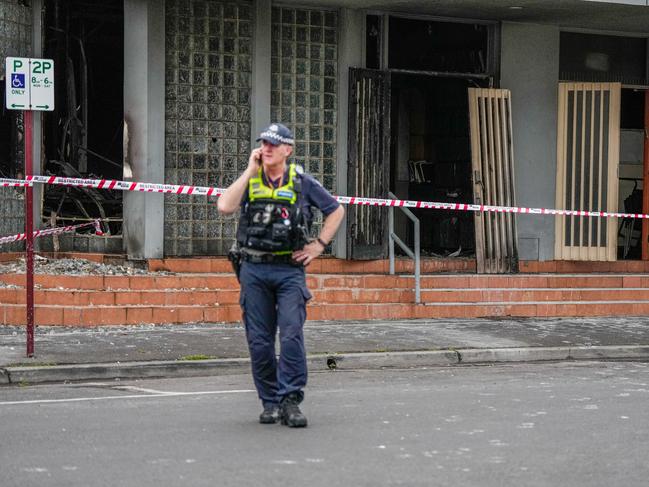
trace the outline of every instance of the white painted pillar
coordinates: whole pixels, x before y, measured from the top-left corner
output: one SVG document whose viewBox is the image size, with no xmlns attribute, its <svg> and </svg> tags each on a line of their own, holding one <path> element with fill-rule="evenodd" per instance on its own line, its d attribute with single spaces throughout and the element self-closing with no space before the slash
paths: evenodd
<svg viewBox="0 0 649 487">
<path fill-rule="evenodd" d="M 124 0 L 124 179 L 138 181 L 160 183 L 164 182 L 165 80 L 165 10 L 164 1 L 144 0 Z M 164 204 L 163 194 L 125 192 L 123 204 L 124 223 L 123 230 L 124 248 L 129 259 L 161 258 L 163 254 Z"/>
<path fill-rule="evenodd" d="M 251 130 L 251 144 L 253 148 L 256 144 L 255 140 L 262 129 L 271 123 L 270 119 L 271 99 L 271 57 L 272 53 L 271 36 L 272 22 L 271 18 L 272 4 L 271 0 L 256 0 L 254 4 L 254 27 L 252 95 L 251 104 L 252 111 Z"/>
<path fill-rule="evenodd" d="M 347 180 L 348 162 L 347 158 L 348 144 L 349 71 L 349 67 L 363 67 L 363 39 L 365 31 L 365 11 L 354 10 L 344 8 L 339 11 L 338 66 L 338 100 L 337 115 L 338 125 L 336 139 L 337 137 L 336 193 L 340 195 L 347 195 Z M 347 223 L 345 218 L 336 236 L 333 252 L 336 257 L 347 258 L 346 238 L 347 232 Z"/>
</svg>

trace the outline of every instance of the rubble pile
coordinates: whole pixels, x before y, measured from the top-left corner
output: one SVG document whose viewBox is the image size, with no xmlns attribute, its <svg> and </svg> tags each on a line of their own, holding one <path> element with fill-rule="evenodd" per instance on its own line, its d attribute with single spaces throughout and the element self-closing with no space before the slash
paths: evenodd
<svg viewBox="0 0 649 487">
<path fill-rule="evenodd" d="M 128 265 L 119 265 L 99 263 L 83 259 L 71 259 L 67 258 L 59 259 L 50 259 L 36 255 L 34 259 L 34 272 L 37 274 L 60 275 L 147 275 L 151 274 L 160 275 L 168 275 L 172 273 L 165 271 L 150 272 L 147 270 Z M 6 274 L 25 273 L 25 258 L 19 260 L 11 263 L 0 264 L 0 274 Z"/>
</svg>

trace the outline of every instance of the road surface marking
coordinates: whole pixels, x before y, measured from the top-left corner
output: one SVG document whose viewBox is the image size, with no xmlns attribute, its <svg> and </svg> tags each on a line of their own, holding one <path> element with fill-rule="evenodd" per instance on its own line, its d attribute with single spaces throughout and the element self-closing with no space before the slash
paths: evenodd
<svg viewBox="0 0 649 487">
<path fill-rule="evenodd" d="M 167 392 L 155 394 L 126 395 L 116 396 L 86 397 L 59 399 L 26 400 L 22 401 L 6 401 L 0 402 L 0 406 L 35 404 L 65 403 L 72 402 L 81 402 L 106 400 L 127 399 L 162 398 L 185 396 L 215 395 L 220 394 L 252 393 L 256 391 L 249 389 L 243 390 L 232 390 L 210 391 L 186 392 Z"/>
</svg>

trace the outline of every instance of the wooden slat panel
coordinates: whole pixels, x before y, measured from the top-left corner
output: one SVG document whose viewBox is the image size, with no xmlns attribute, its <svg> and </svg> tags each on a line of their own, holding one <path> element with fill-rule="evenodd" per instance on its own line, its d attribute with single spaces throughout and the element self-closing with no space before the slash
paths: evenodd
<svg viewBox="0 0 649 487">
<path fill-rule="evenodd" d="M 488 119 L 486 103 L 485 97 L 479 99 L 481 129 L 482 151 L 481 170 L 484 187 L 484 204 L 491 205 L 492 201 L 493 188 L 489 171 L 489 160 L 491 156 L 489 140 Z M 489 212 L 484 215 L 485 235 L 485 240 L 486 244 L 485 249 L 486 258 L 485 271 L 489 273 L 494 273 L 493 262 L 495 255 L 493 231 L 494 217 L 492 213 Z"/>
<path fill-rule="evenodd" d="M 620 83 L 561 83 L 559 90 L 559 108 L 557 147 L 557 207 L 563 209 L 617 211 L 617 172 L 619 160 L 619 133 Z M 616 234 L 616 220 L 588 217 L 571 216 L 556 218 L 555 258 L 559 259 L 582 260 L 615 260 L 617 247 Z"/>
<path fill-rule="evenodd" d="M 502 131 L 500 106 L 499 99 L 499 94 L 493 93 L 491 102 L 493 114 L 493 119 L 495 139 L 495 154 L 494 175 L 497 191 L 497 200 L 501 203 L 505 202 L 504 188 L 503 149 L 504 135 Z M 504 273 L 506 268 L 507 248 L 507 229 L 505 213 L 497 213 L 498 218 L 497 222 L 500 245 L 498 245 L 500 253 L 498 260 L 498 265 L 499 273 Z"/>
<path fill-rule="evenodd" d="M 478 101 L 478 91 L 469 89 L 469 105 L 470 141 L 471 145 L 474 203 L 479 204 L 484 204 L 484 186 L 481 169 L 483 155 L 480 137 L 480 121 Z M 476 252 L 476 264 L 477 272 L 481 274 L 485 272 L 485 242 L 484 213 L 474 213 Z"/>
<path fill-rule="evenodd" d="M 617 89 L 610 89 L 611 97 L 609 119 L 609 164 L 608 181 L 612 183 L 609 184 L 608 199 L 608 207 L 618 211 L 618 205 L 619 181 L 618 177 L 620 146 L 620 119 L 621 97 L 621 85 L 617 84 Z M 615 261 L 617 257 L 617 235 L 618 221 L 616 217 L 607 219 L 608 226 L 607 231 L 610 244 L 607 246 L 608 252 L 608 261 Z"/>
<path fill-rule="evenodd" d="M 501 120 L 501 129 L 503 136 L 503 158 L 505 202 L 507 206 L 514 206 L 515 197 L 514 178 L 513 155 L 513 143 L 510 98 L 502 96 L 499 100 L 502 115 Z M 506 216 L 506 231 L 508 235 L 513 235 L 515 238 L 507 238 L 507 249 L 508 267 L 511 268 L 515 263 L 515 257 L 517 253 L 516 245 L 517 239 L 516 237 L 517 233 L 515 225 L 516 221 L 513 214 L 509 213 Z"/>
<path fill-rule="evenodd" d="M 474 193 L 474 201 L 489 205 L 515 206 L 514 183 L 511 111 L 511 98 L 508 90 L 470 88 L 469 93 L 469 103 Z M 475 215 L 477 268 L 479 273 L 495 273 L 516 272 L 518 268 L 515 215 L 508 213 L 498 213 L 488 212 Z"/>
<path fill-rule="evenodd" d="M 555 205 L 557 209 L 566 209 L 565 198 L 566 192 L 565 188 L 566 176 L 566 161 L 565 152 L 567 145 L 567 115 L 567 96 L 568 90 L 560 87 L 558 98 L 558 110 L 559 114 L 558 119 L 557 154 L 557 173 L 556 184 Z M 565 248 L 565 219 L 561 217 L 556 217 L 555 232 L 555 258 L 559 260 L 563 258 L 563 251 Z"/>
</svg>

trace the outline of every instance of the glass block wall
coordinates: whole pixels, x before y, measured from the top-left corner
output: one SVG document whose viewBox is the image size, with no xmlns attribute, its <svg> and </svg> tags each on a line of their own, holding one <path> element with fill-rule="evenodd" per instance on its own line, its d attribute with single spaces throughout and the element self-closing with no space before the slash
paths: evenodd
<svg viewBox="0 0 649 487">
<path fill-rule="evenodd" d="M 252 61 L 252 10 L 250 1 L 166 0 L 166 78 L 165 181 L 172 184 L 190 184 L 204 186 L 227 187 L 246 166 L 250 149 Z M 168 256 L 199 255 L 224 255 L 233 241 L 236 223 L 233 218 L 225 218 L 218 215 L 215 198 L 195 197 L 183 195 L 165 195 L 164 253 Z"/>
<path fill-rule="evenodd" d="M 334 190 L 336 169 L 337 77 L 337 58 L 338 20 L 336 12 L 282 7 L 273 7 L 272 12 L 271 120 L 281 122 L 293 129 L 296 141 L 294 156 L 295 162 L 302 164 L 307 171 L 316 178 L 330 191 Z"/>
</svg>

